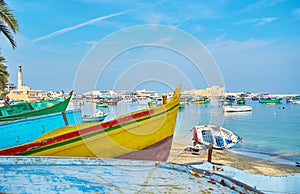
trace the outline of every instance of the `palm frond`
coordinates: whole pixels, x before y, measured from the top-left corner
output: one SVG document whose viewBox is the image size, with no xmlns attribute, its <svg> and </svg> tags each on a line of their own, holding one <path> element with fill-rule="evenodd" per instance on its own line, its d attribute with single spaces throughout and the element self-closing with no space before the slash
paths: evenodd
<svg viewBox="0 0 300 194">
<path fill-rule="evenodd" d="M 6 2 L 4 0 L 0 0 L 0 5 L 2 5 L 6 6 Z"/>
<path fill-rule="evenodd" d="M 10 29 L 15 33 L 18 31 L 19 31 L 19 25 L 15 17 L 12 13 L 7 7 L 4 1 L 2 0 L 4 3 L 3 5 L 1 2 L 1 0 L 0 1 L 0 19 L 6 24 L 7 24 Z"/>
<path fill-rule="evenodd" d="M 4 35 L 9 41 L 13 48 L 16 48 L 16 43 L 11 33 L 5 24 L 1 21 L 0 22 L 0 33 L 1 31 Z"/>
</svg>

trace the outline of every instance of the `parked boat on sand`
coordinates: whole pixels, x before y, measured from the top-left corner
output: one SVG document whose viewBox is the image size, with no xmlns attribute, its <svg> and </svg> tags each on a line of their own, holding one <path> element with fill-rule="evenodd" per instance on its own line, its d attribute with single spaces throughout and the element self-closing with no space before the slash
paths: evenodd
<svg viewBox="0 0 300 194">
<path fill-rule="evenodd" d="M 208 146 L 212 143 L 213 148 L 218 149 L 223 149 L 230 148 L 237 144 L 241 139 L 239 136 L 228 130 L 224 128 L 219 126 L 209 125 L 204 125 L 202 126 L 195 126 L 193 129 L 194 143 L 198 144 L 202 144 Z"/>
<path fill-rule="evenodd" d="M 168 103 L 164 95 L 163 103 L 156 107 L 152 107 L 121 116 L 111 121 L 100 123 L 87 123 L 61 128 L 44 135 L 32 142 L 11 148 L 0 150 L 0 155 L 24 155 L 47 156 L 62 156 L 85 157 L 118 158 L 127 159 L 148 160 L 167 161 L 171 147 L 177 116 L 180 98 L 181 86 L 179 86 L 174 92 L 172 99 Z"/>
<path fill-rule="evenodd" d="M 68 94 L 70 95 L 63 100 L 43 100 L 36 102 L 24 102 L 13 105 L 5 106 L 0 107 L 0 121 L 10 121 L 28 118 L 31 117 L 40 116 L 49 114 L 54 113 L 61 112 L 65 111 L 69 103 L 73 93 L 73 91 Z"/>
</svg>

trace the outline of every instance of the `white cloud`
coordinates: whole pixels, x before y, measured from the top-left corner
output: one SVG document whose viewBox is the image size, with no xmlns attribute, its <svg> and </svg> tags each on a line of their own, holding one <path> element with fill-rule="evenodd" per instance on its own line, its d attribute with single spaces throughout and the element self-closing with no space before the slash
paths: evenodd
<svg viewBox="0 0 300 194">
<path fill-rule="evenodd" d="M 34 39 L 34 42 L 38 42 L 44 40 L 54 37 L 58 36 L 67 32 L 69 32 L 85 26 L 94 24 L 95 23 L 109 18 L 117 16 L 122 15 L 129 12 L 130 11 L 122 11 L 124 12 L 120 12 L 112 14 L 106 16 L 102 16 L 94 19 L 89 20 L 80 24 L 74 25 L 76 26 L 67 27 L 57 31 L 51 33 L 38 38 Z"/>
<path fill-rule="evenodd" d="M 260 18 L 260 21 L 254 26 L 262 26 L 273 21 L 277 20 L 277 18 L 273 17 L 269 17 L 267 18 Z"/>
<path fill-rule="evenodd" d="M 255 28 L 256 27 L 262 26 L 273 21 L 277 20 L 279 18 L 273 17 L 266 17 L 268 18 L 262 17 L 264 18 L 253 18 L 240 21 L 232 23 L 234 24 L 238 24 L 236 25 L 243 24 L 254 24 Z"/>
<path fill-rule="evenodd" d="M 275 6 L 282 2 L 287 1 L 285 0 L 261 0 L 253 4 L 249 5 L 244 9 L 243 8 L 242 12 L 245 11 L 251 11 L 259 9 L 265 7 L 270 7 Z"/>
</svg>

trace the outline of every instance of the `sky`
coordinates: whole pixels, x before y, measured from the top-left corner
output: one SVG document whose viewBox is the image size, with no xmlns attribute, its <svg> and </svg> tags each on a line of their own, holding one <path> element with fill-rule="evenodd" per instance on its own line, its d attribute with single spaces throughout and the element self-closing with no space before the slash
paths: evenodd
<svg viewBox="0 0 300 194">
<path fill-rule="evenodd" d="M 17 84 L 17 67 L 21 63 L 23 70 L 23 83 L 33 89 L 40 89 L 44 91 L 69 91 L 80 86 L 78 93 L 94 89 L 119 89 L 132 90 L 145 88 L 160 91 L 173 88 L 182 83 L 183 89 L 204 88 L 214 85 L 222 85 L 226 91 L 262 92 L 275 93 L 300 93 L 300 1 L 288 0 L 250 0 L 246 1 L 232 0 L 192 1 L 175 1 L 171 0 L 159 1 L 143 1 L 74 0 L 25 0 L 8 0 L 7 3 L 19 22 L 20 30 L 15 37 L 18 46 L 14 50 L 3 36 L 0 37 L 1 53 L 6 59 L 9 73 L 9 82 Z"/>
</svg>

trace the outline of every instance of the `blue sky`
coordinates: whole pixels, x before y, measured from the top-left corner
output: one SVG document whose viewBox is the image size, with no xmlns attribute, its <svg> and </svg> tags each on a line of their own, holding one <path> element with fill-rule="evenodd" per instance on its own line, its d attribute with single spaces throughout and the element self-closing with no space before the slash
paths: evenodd
<svg viewBox="0 0 300 194">
<path fill-rule="evenodd" d="M 214 59 L 221 73 L 227 91 L 242 91 L 280 93 L 300 93 L 299 79 L 300 71 L 300 1 L 288 0 L 251 0 L 247 1 L 229 0 L 206 1 L 128 1 L 88 0 L 43 0 L 11 0 L 6 2 L 19 21 L 21 31 L 16 35 L 17 47 L 14 51 L 4 38 L 0 37 L 1 53 L 6 59 L 10 76 L 9 81 L 16 84 L 18 63 L 22 65 L 24 74 L 24 83 L 34 89 L 51 90 L 58 91 L 63 90 L 68 91 L 74 88 L 74 81 L 81 65 L 89 52 L 99 42 L 112 34 L 124 29 L 140 25 L 152 24 L 172 27 L 188 34 L 203 44 Z M 185 89 L 190 89 L 190 87 L 203 88 L 210 86 L 203 75 L 196 74 L 189 61 L 167 50 L 153 48 L 137 48 L 129 50 L 113 60 L 110 66 L 106 68 L 95 87 L 97 89 L 114 89 L 116 79 L 122 75 L 140 61 L 165 61 L 184 76 L 190 84 L 183 84 Z M 126 89 L 130 90 L 145 87 L 159 90 L 165 86 L 172 86 L 179 83 L 166 84 L 163 80 L 149 81 L 148 78 L 138 84 Z M 166 77 L 178 76 L 165 72 Z M 138 74 L 130 77 L 135 77 L 143 74 Z M 89 77 L 88 71 L 85 77 Z M 173 77 L 175 81 L 177 77 Z"/>
</svg>

